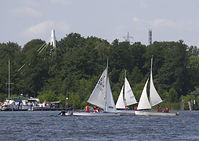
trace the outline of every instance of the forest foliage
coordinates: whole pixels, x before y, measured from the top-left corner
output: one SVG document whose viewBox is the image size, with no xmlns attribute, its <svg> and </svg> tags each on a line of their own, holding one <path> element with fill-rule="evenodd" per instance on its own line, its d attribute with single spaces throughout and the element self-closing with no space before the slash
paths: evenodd
<svg viewBox="0 0 199 141">
<path fill-rule="evenodd" d="M 128 42 L 121 42 L 117 39 L 110 43 L 108 41 L 95 37 L 82 37 L 80 34 L 72 33 L 67 35 L 59 41 L 57 41 L 57 48 L 53 50 L 53 47 L 48 44 L 46 48 L 40 53 L 38 49 L 46 43 L 39 39 L 34 39 L 25 44 L 23 48 L 16 43 L 11 42 L 5 43 L 0 43 L 0 101 L 3 101 L 7 96 L 8 66 L 8 59 L 11 63 L 11 90 L 12 95 L 22 95 L 29 97 L 38 97 L 42 100 L 53 101 L 59 100 L 65 103 L 67 98 L 69 98 L 68 102 L 75 108 L 81 108 L 87 105 L 87 101 L 99 78 L 106 66 L 106 62 L 107 56 L 109 61 L 109 72 L 111 87 L 115 101 L 116 101 L 124 81 L 124 72 L 127 71 L 127 77 L 138 102 L 140 97 L 144 84 L 149 76 L 150 68 L 150 60 L 153 55 L 153 73 L 155 86 L 163 100 L 167 103 L 172 103 L 194 99 L 199 103 L 199 49 L 195 46 L 187 46 L 183 41 L 163 42 L 155 42 L 150 45 L 145 45 L 139 42 L 131 44 Z"/>
</svg>

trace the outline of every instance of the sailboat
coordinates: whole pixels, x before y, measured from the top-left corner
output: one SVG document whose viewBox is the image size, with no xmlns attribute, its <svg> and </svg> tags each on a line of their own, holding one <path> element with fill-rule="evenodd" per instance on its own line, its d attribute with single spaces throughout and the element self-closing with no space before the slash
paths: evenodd
<svg viewBox="0 0 199 141">
<path fill-rule="evenodd" d="M 108 60 L 107 62 L 107 66 L 103 72 L 89 98 L 87 102 L 100 108 L 104 110 L 100 112 L 73 112 L 72 115 L 81 116 L 118 116 L 121 114 L 114 112 L 116 109 L 116 107 L 113 98 L 111 89 L 108 74 Z"/>
<path fill-rule="evenodd" d="M 155 87 L 153 82 L 152 69 L 153 58 L 152 56 L 151 63 L 150 80 L 150 92 L 149 90 L 150 94 L 149 98 L 148 100 L 147 90 L 147 86 L 149 82 L 149 80 L 148 78 L 145 84 L 144 88 L 141 95 L 137 110 L 139 111 L 135 111 L 135 115 L 152 116 L 175 116 L 179 114 L 180 113 L 174 113 L 158 112 L 154 112 L 149 110 L 153 107 L 151 106 L 153 106 L 157 105 L 163 101 L 159 95 Z"/>
<path fill-rule="evenodd" d="M 126 110 L 126 106 L 129 106 L 137 103 L 137 102 L 134 95 L 130 85 L 126 77 L 126 70 L 125 72 L 125 78 L 124 83 L 121 90 L 120 94 L 117 101 L 116 106 L 117 111 L 116 112 L 123 114 L 133 114 L 136 112 L 133 110 Z"/>
</svg>

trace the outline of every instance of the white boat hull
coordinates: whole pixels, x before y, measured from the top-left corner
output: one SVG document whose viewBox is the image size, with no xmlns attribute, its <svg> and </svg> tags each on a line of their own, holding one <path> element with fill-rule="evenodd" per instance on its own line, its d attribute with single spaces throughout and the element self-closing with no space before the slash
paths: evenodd
<svg viewBox="0 0 199 141">
<path fill-rule="evenodd" d="M 71 112 L 71 111 L 64 114 L 67 116 L 97 116 L 95 117 L 100 116 L 120 116 L 120 114 L 119 113 L 109 112 Z"/>
<path fill-rule="evenodd" d="M 160 112 L 146 111 L 135 111 L 135 115 L 146 116 L 175 116 L 179 115 L 178 111 L 177 113 L 173 113 L 167 112 L 169 113 L 164 112 Z"/>
<path fill-rule="evenodd" d="M 135 112 L 134 110 L 116 110 L 115 113 L 120 113 L 120 115 L 132 115 L 133 114 L 134 116 Z"/>
</svg>

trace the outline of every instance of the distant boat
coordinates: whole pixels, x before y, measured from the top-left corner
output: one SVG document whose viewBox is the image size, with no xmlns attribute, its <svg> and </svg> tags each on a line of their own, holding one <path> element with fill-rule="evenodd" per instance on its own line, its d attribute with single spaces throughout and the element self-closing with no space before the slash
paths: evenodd
<svg viewBox="0 0 199 141">
<path fill-rule="evenodd" d="M 148 100 L 147 90 L 147 86 L 149 81 L 148 81 L 149 79 L 148 78 L 145 84 L 144 88 L 141 95 L 137 110 L 139 111 L 135 111 L 135 115 L 153 116 L 174 116 L 180 114 L 178 113 L 171 113 L 161 112 L 149 111 L 149 109 L 153 108 L 151 107 L 157 105 L 162 102 L 162 100 L 157 91 L 155 87 L 153 82 L 152 69 L 153 57 L 151 60 L 151 64 L 150 81 L 150 97 Z M 145 111 L 146 110 L 148 111 Z"/>
<path fill-rule="evenodd" d="M 126 110 L 126 107 L 137 103 L 136 99 L 134 95 L 130 85 L 126 77 L 126 71 L 125 74 L 125 80 L 123 85 L 119 96 L 116 104 L 116 108 L 118 113 L 127 114 L 133 114 L 136 112 L 133 110 Z"/>
<path fill-rule="evenodd" d="M 78 112 L 68 113 L 70 114 L 78 116 L 116 116 L 120 115 L 120 114 L 113 112 L 116 111 L 115 103 L 114 102 L 110 85 L 108 74 L 108 60 L 107 62 L 107 66 L 103 72 L 94 89 L 87 102 L 100 108 L 104 110 L 103 111 L 97 112 Z"/>
</svg>

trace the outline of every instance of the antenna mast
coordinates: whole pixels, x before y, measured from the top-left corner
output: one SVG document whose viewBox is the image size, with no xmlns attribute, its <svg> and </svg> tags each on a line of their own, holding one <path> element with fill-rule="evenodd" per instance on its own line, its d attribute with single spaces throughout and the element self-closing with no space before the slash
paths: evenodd
<svg viewBox="0 0 199 141">
<path fill-rule="evenodd" d="M 150 29 L 148 33 L 149 37 L 148 35 L 149 39 L 149 45 L 153 44 L 152 43 L 152 30 Z"/>
<path fill-rule="evenodd" d="M 133 41 L 133 36 L 130 36 L 129 32 L 127 32 L 127 35 L 123 37 L 127 43 L 128 42 L 131 43 L 131 38 Z"/>
</svg>

